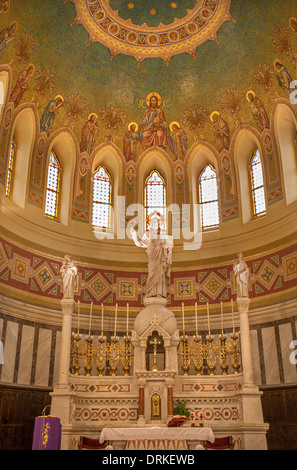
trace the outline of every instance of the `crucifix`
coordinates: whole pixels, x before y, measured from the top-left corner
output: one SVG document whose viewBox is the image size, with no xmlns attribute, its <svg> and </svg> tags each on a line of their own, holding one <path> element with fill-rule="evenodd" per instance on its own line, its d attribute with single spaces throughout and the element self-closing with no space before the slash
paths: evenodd
<svg viewBox="0 0 297 470">
<path fill-rule="evenodd" d="M 153 341 L 150 341 L 150 344 L 154 345 L 154 353 L 153 358 L 154 356 L 153 362 L 152 371 L 158 371 L 157 364 L 156 359 L 157 361 L 157 345 L 160 345 L 161 343 L 161 341 L 157 341 L 159 340 L 155 337 Z"/>
</svg>

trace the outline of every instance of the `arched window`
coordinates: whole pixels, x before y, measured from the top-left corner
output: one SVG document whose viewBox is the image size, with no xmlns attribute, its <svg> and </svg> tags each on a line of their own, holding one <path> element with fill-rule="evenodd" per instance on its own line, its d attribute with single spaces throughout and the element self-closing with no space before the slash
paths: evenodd
<svg viewBox="0 0 297 470">
<path fill-rule="evenodd" d="M 212 165 L 207 164 L 201 173 L 199 179 L 199 203 L 201 208 L 202 228 L 205 229 L 216 228 L 219 224 L 219 214 L 218 191 L 217 178 L 216 173 Z"/>
<path fill-rule="evenodd" d="M 46 202 L 45 200 L 45 215 L 52 219 L 57 219 L 58 215 L 58 209 L 60 188 L 61 172 L 61 167 L 57 156 L 54 151 L 51 151 L 49 158 L 47 177 Z"/>
<path fill-rule="evenodd" d="M 9 157 L 8 167 L 6 183 L 6 197 L 9 198 L 11 194 L 13 177 L 14 166 L 15 164 L 15 160 L 16 146 L 15 139 L 13 138 L 11 143 Z"/>
<path fill-rule="evenodd" d="M 105 230 L 111 230 L 112 204 L 112 181 L 110 175 L 104 166 L 99 166 L 95 171 L 94 175 L 93 192 L 92 223 L 93 227 L 98 227 Z"/>
<path fill-rule="evenodd" d="M 152 170 L 146 179 L 145 184 L 145 216 L 146 220 L 151 213 L 155 211 L 159 212 L 164 218 L 166 221 L 166 191 L 165 180 L 157 170 Z"/>
<path fill-rule="evenodd" d="M 253 213 L 255 217 L 256 217 L 266 214 L 266 206 L 265 195 L 263 174 L 261 158 L 260 153 L 258 149 L 256 149 L 251 160 L 250 166 L 251 186 L 253 206 Z"/>
</svg>

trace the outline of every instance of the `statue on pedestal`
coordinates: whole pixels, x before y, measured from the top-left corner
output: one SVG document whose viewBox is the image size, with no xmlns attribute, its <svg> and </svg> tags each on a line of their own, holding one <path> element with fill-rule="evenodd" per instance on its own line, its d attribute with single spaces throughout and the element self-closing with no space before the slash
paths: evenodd
<svg viewBox="0 0 297 470">
<path fill-rule="evenodd" d="M 249 296 L 248 290 L 249 276 L 249 269 L 246 263 L 243 259 L 243 257 L 242 253 L 238 253 L 238 258 L 234 261 L 233 265 L 233 269 L 236 277 L 237 295 L 237 298 L 248 298 Z"/>
<path fill-rule="evenodd" d="M 167 235 L 165 231 L 161 228 L 163 224 L 163 218 L 160 213 L 155 211 L 148 217 L 149 226 L 143 237 L 140 239 L 137 235 L 134 229 L 131 229 L 131 234 L 134 241 L 137 246 L 145 248 L 148 256 L 148 277 L 146 285 L 146 298 L 157 297 L 161 297 L 166 298 L 168 285 L 170 280 L 170 272 L 172 261 L 172 257 L 173 241 L 172 237 Z"/>
<path fill-rule="evenodd" d="M 71 258 L 70 255 L 65 255 L 64 258 L 63 263 L 60 270 L 60 273 L 62 277 L 63 285 L 63 299 L 73 299 L 74 297 L 74 291 L 75 279 L 77 275 L 77 268 L 75 264 Z"/>
</svg>

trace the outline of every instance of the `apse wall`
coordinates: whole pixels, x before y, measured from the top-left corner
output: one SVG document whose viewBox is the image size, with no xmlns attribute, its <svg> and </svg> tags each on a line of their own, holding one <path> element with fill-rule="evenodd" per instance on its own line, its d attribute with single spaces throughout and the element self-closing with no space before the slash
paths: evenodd
<svg viewBox="0 0 297 470">
<path fill-rule="evenodd" d="M 296 337 L 297 236 L 296 229 L 297 190 L 296 145 L 296 109 L 286 100 L 280 98 L 275 101 L 270 118 L 270 128 L 260 132 L 243 123 L 234 134 L 229 150 L 220 153 L 208 143 L 198 140 L 188 151 L 184 160 L 173 161 L 163 149 L 154 147 L 145 151 L 137 161 L 125 161 L 122 151 L 112 142 L 101 142 L 90 155 L 81 152 L 75 135 L 68 129 L 59 129 L 48 137 L 41 131 L 36 105 L 25 103 L 15 108 L 8 98 L 11 90 L 11 68 L 2 65 L 0 77 L 4 103 L 1 110 L 0 172 L 0 212 L 1 216 L 0 263 L 0 331 L 5 353 L 5 361 L 1 368 L 1 382 L 50 387 L 56 383 L 61 325 L 61 311 L 62 285 L 59 271 L 65 253 L 71 254 L 78 266 L 78 276 L 74 300 L 81 303 L 82 327 L 87 328 L 90 306 L 94 301 L 94 332 L 98 329 L 102 302 L 105 310 L 105 329 L 110 332 L 113 327 L 115 303 L 119 306 L 119 331 L 124 331 L 127 302 L 130 315 L 129 328 L 142 307 L 147 273 L 146 251 L 136 247 L 125 231 L 125 227 L 134 217 L 133 204 L 144 203 L 144 181 L 149 171 L 156 168 L 165 179 L 167 192 L 167 205 L 172 206 L 171 221 L 183 205 L 189 205 L 191 211 L 179 214 L 189 231 L 193 231 L 196 223 L 194 208 L 198 201 L 197 176 L 206 164 L 212 164 L 218 175 L 220 223 L 216 229 L 202 232 L 195 240 L 176 236 L 168 297 L 168 307 L 175 313 L 180 324 L 182 302 L 185 306 L 186 328 L 189 333 L 195 331 L 194 308 L 197 301 L 199 326 L 204 332 L 206 328 L 206 303 L 209 302 L 213 331 L 219 333 L 221 301 L 224 307 L 225 327 L 231 331 L 231 301 L 236 299 L 233 262 L 238 252 L 242 252 L 250 269 L 251 329 L 256 379 L 259 385 L 296 383 L 296 366 L 290 362 L 290 344 Z M 93 233 L 91 221 L 92 174 L 99 164 L 105 165 L 112 175 L 114 220 L 113 232 Z M 44 214 L 46 170 L 51 150 L 56 151 L 63 167 L 59 219 L 50 221 Z M 253 218 L 249 181 L 249 161 L 256 148 L 260 150 L 263 166 L 267 211 L 265 217 Z M 14 136 L 17 142 L 15 173 L 11 196 L 7 199 L 5 192 L 10 145 Z"/>
</svg>

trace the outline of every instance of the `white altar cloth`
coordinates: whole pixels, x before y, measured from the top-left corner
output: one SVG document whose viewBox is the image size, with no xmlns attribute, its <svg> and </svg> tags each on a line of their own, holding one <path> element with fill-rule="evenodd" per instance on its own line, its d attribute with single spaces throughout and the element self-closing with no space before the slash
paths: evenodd
<svg viewBox="0 0 297 470">
<path fill-rule="evenodd" d="M 134 428 L 103 428 L 100 437 L 100 442 L 109 441 L 152 440 L 182 440 L 207 441 L 214 442 L 215 437 L 211 427 L 136 427 Z"/>
</svg>

